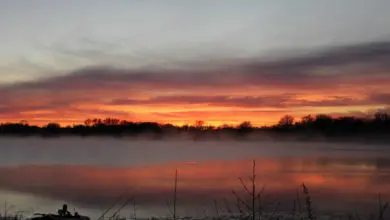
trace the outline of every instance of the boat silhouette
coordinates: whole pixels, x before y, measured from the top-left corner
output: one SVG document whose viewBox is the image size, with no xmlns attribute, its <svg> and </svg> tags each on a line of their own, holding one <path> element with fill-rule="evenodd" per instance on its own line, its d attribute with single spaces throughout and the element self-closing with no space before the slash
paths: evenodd
<svg viewBox="0 0 390 220">
<path fill-rule="evenodd" d="M 79 215 L 78 212 L 75 212 L 73 216 L 69 211 L 68 212 L 67 206 L 65 203 L 62 208 L 58 210 L 58 214 L 46 213 L 48 214 L 38 213 L 34 213 L 34 215 L 28 220 L 89 220 L 91 219 L 87 216 Z"/>
</svg>

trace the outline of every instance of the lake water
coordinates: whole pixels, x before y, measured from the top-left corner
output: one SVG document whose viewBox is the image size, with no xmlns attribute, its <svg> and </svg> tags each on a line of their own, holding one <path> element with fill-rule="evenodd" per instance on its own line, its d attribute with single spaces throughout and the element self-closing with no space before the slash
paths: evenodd
<svg viewBox="0 0 390 220">
<path fill-rule="evenodd" d="M 377 209 L 377 197 L 380 192 L 383 200 L 390 201 L 390 147 L 382 145 L 368 145 L 347 143 L 285 142 L 205 141 L 196 142 L 187 140 L 175 141 L 155 141 L 106 138 L 88 138 L 70 137 L 45 139 L 39 138 L 0 138 L 0 201 L 5 203 L 1 212 L 13 213 L 22 210 L 26 216 L 34 212 L 56 212 L 64 203 L 68 203 L 71 210 L 75 207 L 79 213 L 95 217 L 100 215 L 117 200 L 118 204 L 105 216 L 109 216 L 123 204 L 127 198 L 134 197 L 137 216 L 168 216 L 172 208 L 175 170 L 178 169 L 177 213 L 181 216 L 209 216 L 227 213 L 227 209 L 236 209 L 236 199 L 231 190 L 235 190 L 244 200 L 248 198 L 240 182 L 239 176 L 249 185 L 249 177 L 252 171 L 252 160 L 256 159 L 256 184 L 259 192 L 263 186 L 262 200 L 266 209 L 292 210 L 294 206 L 304 206 L 301 184 L 305 183 L 309 189 L 315 212 L 357 211 L 362 213 Z M 133 215 L 133 203 L 119 211 L 122 216 L 129 217 Z"/>
</svg>

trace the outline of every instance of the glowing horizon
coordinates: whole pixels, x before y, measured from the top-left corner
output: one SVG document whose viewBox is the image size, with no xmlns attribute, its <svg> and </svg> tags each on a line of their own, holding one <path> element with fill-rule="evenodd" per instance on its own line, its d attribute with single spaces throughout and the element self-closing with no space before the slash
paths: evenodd
<svg viewBox="0 0 390 220">
<path fill-rule="evenodd" d="M 176 0 L 164 2 L 130 1 L 114 4 L 98 0 L 93 4 L 77 1 L 55 2 L 44 0 L 22 4 L 11 1 L 0 2 L 0 75 L 0 122 L 17 122 L 21 120 L 40 125 L 55 122 L 64 125 L 79 124 L 88 118 L 100 118 L 113 117 L 131 121 L 148 121 L 177 124 L 191 124 L 198 119 L 213 125 L 234 124 L 249 121 L 258 126 L 274 124 L 284 115 L 288 114 L 299 118 L 308 114 L 319 114 L 364 116 L 377 109 L 388 110 L 390 103 L 390 30 L 388 26 L 390 2 L 355 0 L 352 5 L 349 1 L 331 0 L 321 3 L 303 0 L 293 4 L 278 2 L 248 1 L 244 4 L 228 0 L 222 2 L 198 1 L 184 4 Z"/>
</svg>

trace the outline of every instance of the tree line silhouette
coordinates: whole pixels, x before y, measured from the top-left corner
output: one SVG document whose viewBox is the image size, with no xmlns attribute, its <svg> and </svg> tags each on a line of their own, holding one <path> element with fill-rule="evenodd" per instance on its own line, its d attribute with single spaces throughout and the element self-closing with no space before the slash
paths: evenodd
<svg viewBox="0 0 390 220">
<path fill-rule="evenodd" d="M 249 121 L 245 121 L 236 126 L 228 125 L 223 125 L 218 127 L 207 125 L 202 121 L 198 121 L 193 125 L 176 126 L 171 124 L 161 124 L 154 122 L 132 122 L 115 118 L 98 119 L 98 118 L 85 120 L 83 124 L 78 124 L 70 126 L 61 126 L 57 123 L 52 123 L 42 126 L 29 125 L 27 121 L 22 121 L 18 123 L 4 123 L 0 124 L 0 135 L 40 135 L 45 136 L 68 135 L 79 135 L 83 136 L 94 135 L 111 135 L 115 136 L 150 135 L 157 138 L 167 134 L 190 134 L 197 138 L 208 135 L 233 134 L 239 137 L 258 132 L 273 134 L 285 133 L 290 134 L 301 134 L 310 135 L 319 134 L 329 136 L 335 136 L 388 135 L 390 131 L 390 115 L 386 112 L 376 112 L 372 117 L 362 118 L 347 116 L 334 118 L 328 115 L 322 114 L 314 116 L 310 115 L 305 116 L 297 121 L 292 115 L 284 115 L 276 125 L 256 127 Z"/>
</svg>

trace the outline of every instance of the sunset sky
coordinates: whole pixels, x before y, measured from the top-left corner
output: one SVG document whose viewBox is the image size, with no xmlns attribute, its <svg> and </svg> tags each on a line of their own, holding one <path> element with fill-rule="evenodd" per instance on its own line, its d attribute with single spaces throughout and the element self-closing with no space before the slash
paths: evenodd
<svg viewBox="0 0 390 220">
<path fill-rule="evenodd" d="M 298 118 L 304 115 L 324 113 L 335 115 L 350 115 L 363 116 L 378 109 L 389 109 L 390 102 L 390 0 L 335 0 L 317 1 L 309 0 L 285 1 L 261 0 L 246 1 L 226 0 L 221 1 L 205 0 L 190 1 L 174 0 L 160 1 L 136 0 L 132 1 L 78 0 L 57 1 L 47 0 L 25 1 L 1 0 L 0 8 L 0 122 L 15 122 L 26 120 L 31 124 L 45 124 L 49 122 L 58 122 L 64 125 L 82 123 L 86 118 L 103 117 L 114 117 L 134 121 L 152 121 L 177 124 L 192 123 L 197 119 L 212 124 L 235 124 L 248 120 L 257 125 L 273 124 L 283 115 L 290 114 Z"/>
</svg>

